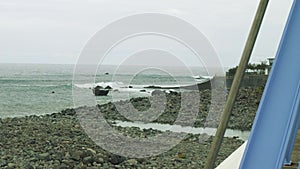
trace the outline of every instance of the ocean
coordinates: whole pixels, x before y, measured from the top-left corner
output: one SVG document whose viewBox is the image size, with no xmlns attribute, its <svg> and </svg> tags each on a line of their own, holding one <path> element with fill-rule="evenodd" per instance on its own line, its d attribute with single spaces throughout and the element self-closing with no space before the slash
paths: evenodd
<svg viewBox="0 0 300 169">
<path fill-rule="evenodd" d="M 185 68 L 173 67 L 169 67 L 166 72 L 159 69 L 145 69 L 145 66 L 123 66 L 120 72 L 115 70 L 121 67 L 107 65 L 99 67 L 98 71 L 94 74 L 90 73 L 83 73 L 79 75 L 83 83 L 73 83 L 73 79 L 74 65 L 31 64 L 0 64 L 0 118 L 13 117 L 32 115 L 40 115 L 58 112 L 64 109 L 74 107 L 73 100 L 72 90 L 79 90 L 82 92 L 92 92 L 91 88 L 97 85 L 105 87 L 109 86 L 114 89 L 106 96 L 95 96 L 98 104 L 103 104 L 112 101 L 112 94 L 117 93 L 119 99 L 126 99 L 134 97 L 138 97 L 149 96 L 154 89 L 145 89 L 144 87 L 153 85 L 158 86 L 176 86 L 184 84 L 187 85 L 200 82 L 190 75 L 196 76 L 201 75 L 207 76 L 205 69 L 196 67 L 190 68 L 191 73 L 186 73 Z M 95 78 L 95 83 L 84 83 L 86 79 L 91 77 Z"/>
</svg>

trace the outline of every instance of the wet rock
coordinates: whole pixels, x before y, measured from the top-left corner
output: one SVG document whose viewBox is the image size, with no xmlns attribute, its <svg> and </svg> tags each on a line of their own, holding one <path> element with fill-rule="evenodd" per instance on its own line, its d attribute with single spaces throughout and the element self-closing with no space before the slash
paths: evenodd
<svg viewBox="0 0 300 169">
<path fill-rule="evenodd" d="M 106 89 L 111 90 L 113 88 L 111 86 L 107 86 L 103 89 Z"/>
<path fill-rule="evenodd" d="M 93 92 L 95 96 L 107 96 L 110 90 L 106 89 L 102 89 L 104 88 L 101 86 L 95 86 L 97 87 L 93 88 Z"/>
</svg>

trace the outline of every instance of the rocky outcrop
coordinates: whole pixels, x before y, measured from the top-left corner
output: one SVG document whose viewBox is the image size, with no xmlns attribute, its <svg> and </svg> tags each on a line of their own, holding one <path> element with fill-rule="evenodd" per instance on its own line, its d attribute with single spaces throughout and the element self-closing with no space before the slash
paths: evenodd
<svg viewBox="0 0 300 169">
<path fill-rule="evenodd" d="M 109 89 L 106 88 L 108 87 L 104 88 L 101 86 L 97 86 L 93 88 L 93 92 L 95 96 L 107 96 L 109 92 Z"/>
</svg>

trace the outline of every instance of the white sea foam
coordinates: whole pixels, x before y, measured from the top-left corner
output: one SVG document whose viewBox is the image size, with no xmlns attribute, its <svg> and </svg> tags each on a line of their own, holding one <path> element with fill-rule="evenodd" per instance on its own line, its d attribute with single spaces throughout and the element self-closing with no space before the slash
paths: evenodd
<svg viewBox="0 0 300 169">
<path fill-rule="evenodd" d="M 124 88 L 126 87 L 124 83 L 120 82 L 100 82 L 98 83 L 94 83 L 78 84 L 74 84 L 75 86 L 79 88 L 88 89 L 93 88 L 97 86 L 101 86 L 105 88 L 105 87 L 109 86 L 113 88 L 114 89 Z"/>
<path fill-rule="evenodd" d="M 209 80 L 213 79 L 213 76 L 202 76 L 199 75 L 195 76 L 191 76 L 195 79 L 211 79 Z"/>
</svg>

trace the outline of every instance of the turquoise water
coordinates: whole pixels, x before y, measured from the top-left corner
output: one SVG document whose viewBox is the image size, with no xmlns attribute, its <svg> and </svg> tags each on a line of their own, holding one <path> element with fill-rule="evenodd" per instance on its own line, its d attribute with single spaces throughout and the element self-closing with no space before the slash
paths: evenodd
<svg viewBox="0 0 300 169">
<path fill-rule="evenodd" d="M 22 116 L 34 114 L 39 115 L 56 112 L 58 112 L 64 109 L 73 107 L 72 88 L 73 82 L 72 84 L 74 65 L 57 65 L 35 64 L 0 64 L 0 118 L 9 117 Z M 154 70 L 150 70 L 137 73 L 135 71 L 131 66 L 124 70 L 120 73 L 114 74 L 114 70 L 113 66 L 105 66 L 98 70 L 95 82 L 102 86 L 108 85 L 112 86 L 121 97 L 129 94 L 132 97 L 147 96 L 151 93 L 151 89 L 144 92 L 140 92 L 143 87 L 149 85 L 177 85 L 178 78 L 183 83 L 190 84 L 196 82 L 193 78 L 185 74 L 179 68 L 174 68 L 174 72 L 170 75 L 164 72 Z M 84 83 L 80 84 L 74 84 L 74 89 L 84 92 L 92 92 L 89 88 L 96 84 L 89 84 Z M 111 94 L 108 96 L 96 97 L 97 103 L 101 104 L 111 101 Z M 84 81 L 90 77 L 94 77 L 94 75 L 84 73 L 79 77 Z M 196 70 L 195 68 L 194 75 L 203 74 L 203 70 Z M 133 89 L 127 89 L 128 85 L 132 85 Z M 109 74 L 105 76 L 105 72 L 109 72 Z"/>
<path fill-rule="evenodd" d="M 72 66 L 49 65 L 11 64 L 1 64 L 0 69 L 0 116 L 2 117 L 21 116 L 33 114 L 43 114 L 57 112 L 65 108 L 72 107 Z M 52 93 L 53 90 L 56 93 Z"/>
</svg>

